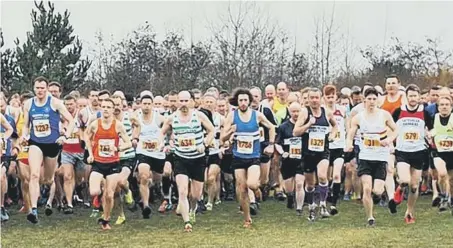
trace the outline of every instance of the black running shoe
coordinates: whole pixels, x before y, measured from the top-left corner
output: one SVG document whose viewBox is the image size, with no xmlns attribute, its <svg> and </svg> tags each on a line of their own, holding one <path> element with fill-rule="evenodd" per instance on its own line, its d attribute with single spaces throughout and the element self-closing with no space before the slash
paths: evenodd
<svg viewBox="0 0 453 248">
<path fill-rule="evenodd" d="M 336 207 L 335 206 L 331 206 L 330 209 L 330 215 L 333 216 L 338 214 L 338 211 Z"/>
<path fill-rule="evenodd" d="M 31 210 L 33 211 L 27 215 L 27 220 L 32 223 L 35 224 L 39 223 L 38 222 L 38 215 L 37 217 L 38 213 L 36 208 Z"/>
<path fill-rule="evenodd" d="M 50 204 L 47 204 L 45 208 L 45 215 L 48 216 L 52 215 L 53 212 L 52 207 Z"/>
<path fill-rule="evenodd" d="M 292 209 L 294 209 L 294 196 L 292 195 L 288 195 L 287 200 L 287 208 Z"/>
<path fill-rule="evenodd" d="M 370 227 L 375 227 L 375 219 L 370 219 L 367 221 L 367 225 L 365 226 Z"/>
<path fill-rule="evenodd" d="M 391 214 L 396 214 L 397 212 L 397 206 L 396 202 L 392 199 L 391 199 L 388 204 L 388 208 L 389 208 Z"/>
<path fill-rule="evenodd" d="M 253 215 L 257 215 L 258 211 L 258 207 L 257 203 L 250 203 L 250 214 Z"/>
<path fill-rule="evenodd" d="M 148 206 L 147 206 L 143 208 L 142 213 L 144 219 L 149 219 L 151 214 L 151 208 Z"/>
<path fill-rule="evenodd" d="M 73 207 L 67 206 L 66 206 L 64 210 L 64 214 L 73 214 Z"/>
<path fill-rule="evenodd" d="M 432 207 L 439 207 L 441 201 L 441 197 L 437 196 L 432 202 Z"/>
</svg>

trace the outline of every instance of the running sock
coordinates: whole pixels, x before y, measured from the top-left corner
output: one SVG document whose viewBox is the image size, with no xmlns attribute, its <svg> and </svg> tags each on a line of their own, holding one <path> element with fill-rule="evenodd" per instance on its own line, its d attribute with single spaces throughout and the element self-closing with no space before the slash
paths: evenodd
<svg viewBox="0 0 453 248">
<path fill-rule="evenodd" d="M 311 206 L 313 204 L 314 196 L 314 191 L 316 190 L 312 189 L 311 191 L 306 190 L 305 198 L 307 203 L 307 204 Z"/>
<path fill-rule="evenodd" d="M 337 204 L 340 193 L 341 187 L 341 183 L 333 183 L 332 186 L 332 206 L 336 206 Z"/>
<path fill-rule="evenodd" d="M 170 198 L 170 192 L 171 182 L 170 177 L 163 177 L 162 180 L 162 189 L 164 197 L 164 199 L 169 200 Z"/>
<path fill-rule="evenodd" d="M 326 201 L 328 195 L 329 187 L 328 188 L 328 183 L 325 184 L 321 184 L 320 182 L 319 186 L 320 202 L 324 203 L 324 206 Z"/>
</svg>

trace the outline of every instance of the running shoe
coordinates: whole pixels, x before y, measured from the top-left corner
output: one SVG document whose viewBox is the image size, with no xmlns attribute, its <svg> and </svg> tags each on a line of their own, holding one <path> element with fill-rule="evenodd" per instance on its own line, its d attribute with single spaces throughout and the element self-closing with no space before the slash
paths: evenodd
<svg viewBox="0 0 453 248">
<path fill-rule="evenodd" d="M 124 199 L 127 205 L 132 205 L 133 201 L 133 197 L 132 192 L 131 190 L 127 190 L 129 191 L 124 195 Z"/>
<path fill-rule="evenodd" d="M 223 202 L 219 199 L 215 201 L 214 205 L 219 205 Z"/>
<path fill-rule="evenodd" d="M 394 199 L 391 199 L 388 204 L 388 208 L 389 208 L 391 214 L 396 214 L 397 212 L 397 205 Z"/>
<path fill-rule="evenodd" d="M 336 206 L 330 206 L 330 215 L 333 216 L 338 214 L 338 210 L 337 210 Z"/>
<path fill-rule="evenodd" d="M 412 215 L 408 214 L 409 215 L 406 215 L 405 219 L 405 223 L 407 224 L 411 224 L 415 223 L 415 219 Z"/>
<path fill-rule="evenodd" d="M 252 220 L 250 219 L 246 221 L 244 221 L 243 227 L 246 228 L 251 228 L 252 224 Z"/>
<path fill-rule="evenodd" d="M 125 223 L 126 221 L 126 219 L 124 215 L 120 215 L 115 223 L 115 225 L 120 225 Z"/>
<path fill-rule="evenodd" d="M 191 224 L 195 224 L 196 222 L 196 212 L 192 210 L 193 211 L 189 211 L 189 219 Z"/>
<path fill-rule="evenodd" d="M 213 204 L 208 202 L 206 205 L 206 210 L 208 211 L 212 211 L 213 209 Z"/>
<path fill-rule="evenodd" d="M 38 212 L 36 208 L 33 208 L 31 212 L 27 215 L 27 220 L 32 223 L 34 224 L 38 223 Z"/>
<path fill-rule="evenodd" d="M 345 193 L 343 199 L 345 201 L 350 201 L 351 199 L 351 194 L 349 193 Z"/>
<path fill-rule="evenodd" d="M 370 218 L 369 220 L 368 218 L 367 225 L 365 226 L 370 227 L 375 227 L 376 223 L 374 218 Z"/>
<path fill-rule="evenodd" d="M 48 216 L 52 215 L 53 212 L 52 207 L 50 204 L 47 204 L 45 208 L 45 215 Z"/>
<path fill-rule="evenodd" d="M 159 207 L 158 212 L 163 213 L 165 213 L 167 209 L 168 203 L 168 201 L 167 200 L 163 200 L 160 206 Z"/>
<path fill-rule="evenodd" d="M 303 209 L 297 209 L 296 212 L 297 217 L 298 216 L 302 216 L 303 214 Z"/>
<path fill-rule="evenodd" d="M 1 209 L 1 222 L 4 222 L 9 220 L 9 215 L 5 208 L 3 206 Z"/>
<path fill-rule="evenodd" d="M 250 210 L 250 214 L 253 215 L 257 215 L 258 211 L 258 207 L 257 203 L 253 202 L 255 203 L 250 203 L 250 207 L 249 205 Z"/>
<path fill-rule="evenodd" d="M 448 200 L 445 198 L 444 198 L 439 205 L 439 212 L 443 212 L 447 210 L 448 208 Z"/>
<path fill-rule="evenodd" d="M 322 218 L 329 218 L 330 216 L 329 210 L 328 212 L 326 206 L 321 206 L 320 209 L 320 214 Z"/>
<path fill-rule="evenodd" d="M 313 222 L 315 221 L 316 217 L 316 213 L 314 208 L 310 208 L 309 212 L 308 221 Z"/>
<path fill-rule="evenodd" d="M 438 196 L 434 198 L 432 202 L 432 207 L 439 207 L 441 201 L 441 197 Z"/>
<path fill-rule="evenodd" d="M 64 209 L 64 214 L 73 214 L 73 207 L 71 206 L 66 206 Z"/>
<path fill-rule="evenodd" d="M 191 223 L 190 222 L 186 222 L 184 228 L 184 232 L 191 232 L 193 231 L 193 227 Z"/>
<path fill-rule="evenodd" d="M 144 219 L 149 219 L 152 211 L 151 212 L 151 208 L 149 206 L 145 206 L 147 207 L 144 207 L 142 211 L 142 215 Z"/>
<path fill-rule="evenodd" d="M 399 185 L 395 191 L 394 195 L 394 199 L 393 199 L 395 204 L 398 205 L 403 201 L 403 191 L 401 187 Z"/>
</svg>

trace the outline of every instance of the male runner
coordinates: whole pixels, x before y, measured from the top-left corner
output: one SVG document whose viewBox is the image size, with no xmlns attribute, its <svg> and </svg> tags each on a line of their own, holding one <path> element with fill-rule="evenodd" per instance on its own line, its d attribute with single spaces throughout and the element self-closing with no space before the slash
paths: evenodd
<svg viewBox="0 0 453 248">
<path fill-rule="evenodd" d="M 344 154 L 346 130 L 345 123 L 346 115 L 346 111 L 343 106 L 336 104 L 336 100 L 337 96 L 336 87 L 332 85 L 328 85 L 324 87 L 324 100 L 327 112 L 332 113 L 338 126 L 337 132 L 335 133 L 334 140 L 329 143 L 330 160 L 329 165 L 331 169 L 332 181 L 332 204 L 330 208 L 330 214 L 335 216 L 338 212 L 337 208 L 336 208 L 338 200 L 340 196 L 341 180 L 341 174 L 344 163 Z"/>
<path fill-rule="evenodd" d="M 450 187 L 450 197 L 452 197 L 453 187 L 453 131 L 452 104 L 453 102 L 449 96 L 442 96 L 438 98 L 439 113 L 435 114 L 433 125 L 433 129 L 431 130 L 431 134 L 433 137 L 434 145 L 433 149 L 434 165 L 437 171 L 438 184 L 440 190 L 439 195 L 440 201 L 439 208 L 439 212 L 447 211 L 448 203 L 448 184 Z M 450 177 L 450 182 L 448 182 L 448 177 Z"/>
<path fill-rule="evenodd" d="M 329 150 L 328 144 L 329 140 L 333 140 L 337 132 L 337 125 L 334 117 L 332 113 L 327 113 L 324 107 L 321 106 L 322 92 L 316 88 L 311 88 L 308 93 L 309 107 L 303 108 L 296 123 L 292 134 L 297 137 L 302 137 L 303 164 L 305 177 L 306 193 L 307 202 L 309 205 L 309 215 L 308 220 L 312 222 L 316 217 L 314 200 L 315 182 L 316 182 L 315 175 L 317 174 L 317 181 L 319 185 L 321 216 L 325 218 L 330 216 L 326 204 L 329 188 L 328 178 L 327 176 L 329 164 Z M 331 125 L 331 130 L 328 129 Z"/>
<path fill-rule="evenodd" d="M 136 117 L 138 125 L 134 126 L 133 139 L 133 144 L 136 148 L 138 168 L 138 175 L 140 183 L 140 193 L 143 204 L 142 214 L 145 219 L 150 218 L 151 213 L 151 209 L 149 206 L 149 188 L 150 180 L 153 180 L 153 173 L 161 174 L 164 172 L 165 158 L 165 153 L 159 150 L 158 140 L 161 132 L 160 128 L 165 120 L 165 118 L 153 109 L 153 98 L 149 95 L 145 95 L 140 98 L 142 114 Z"/>
<path fill-rule="evenodd" d="M 275 130 L 275 126 L 271 124 L 263 114 L 250 108 L 253 97 L 249 90 L 240 88 L 235 91 L 231 100 L 233 104 L 238 106 L 238 109 L 230 113 L 226 118 L 224 127 L 224 131 L 221 136 L 221 141 L 224 142 L 230 139 L 230 136 L 234 134 L 233 155 L 232 167 L 234 170 L 236 182 L 236 192 L 240 202 L 241 208 L 244 213 L 244 228 L 251 228 L 252 220 L 250 216 L 248 188 L 259 194 L 260 178 L 260 168 L 259 168 L 261 153 L 260 144 L 259 125 L 261 124 L 269 129 L 269 141 L 268 145 L 263 151 L 269 155 L 274 153 L 274 143 L 276 134 Z"/>
<path fill-rule="evenodd" d="M 362 200 L 368 219 L 367 226 L 375 226 L 375 219 L 373 215 L 373 203 L 371 195 L 372 189 L 375 194 L 379 196 L 383 193 L 386 175 L 388 158 L 390 154 L 390 146 L 395 138 L 397 128 L 390 114 L 386 111 L 377 108 L 378 92 L 373 88 L 369 88 L 364 92 L 365 99 L 364 110 L 359 113 L 352 118 L 350 129 L 348 133 L 347 140 L 346 151 L 352 151 L 354 147 L 353 140 L 355 134 L 359 129 L 362 141 L 360 146 L 358 175 L 362 183 L 363 196 Z"/>
<path fill-rule="evenodd" d="M 75 186 L 75 172 L 84 171 L 85 169 L 85 165 L 83 162 L 84 150 L 81 146 L 80 142 L 80 138 L 82 135 L 80 128 L 79 121 L 77 117 L 79 112 L 76 106 L 76 99 L 72 96 L 69 95 L 64 98 L 64 103 L 69 112 L 76 120 L 76 124 L 70 137 L 64 142 L 62 150 L 61 159 L 61 164 L 60 173 L 63 177 L 64 181 L 63 186 L 67 204 L 64 208 L 64 214 L 73 214 L 73 193 Z"/>
<path fill-rule="evenodd" d="M 305 194 L 304 185 L 305 178 L 301 162 L 302 156 L 302 137 L 294 137 L 293 132 L 295 124 L 297 121 L 302 107 L 298 102 L 294 102 L 289 107 L 291 118 L 280 125 L 278 130 L 276 150 L 282 152 L 282 159 L 281 172 L 287 194 L 287 208 L 292 209 L 294 208 L 294 200 L 296 200 L 296 209 L 297 215 L 301 216 L 302 214 Z M 296 189 L 296 191 L 294 195 L 294 185 Z"/>
<path fill-rule="evenodd" d="M 90 196 L 95 197 L 101 195 L 101 183 L 105 178 L 105 183 L 102 203 L 104 211 L 103 218 L 101 221 L 102 229 L 107 230 L 111 229 L 110 224 L 110 214 L 113 207 L 114 194 L 121 178 L 119 174 L 121 170 L 119 152 L 129 149 L 132 145 L 123 125 L 121 122 L 116 120 L 114 116 L 114 101 L 111 99 L 106 99 L 100 104 L 103 110 L 101 118 L 93 122 L 87 127 L 86 134 L 86 145 L 89 155 L 87 159 L 88 163 L 92 164 L 92 171 L 89 178 Z M 121 138 L 123 142 L 120 144 L 119 139 Z"/>
<path fill-rule="evenodd" d="M 0 136 L 1 158 L 1 176 L 0 195 L 1 217 L 1 222 L 7 221 L 9 220 L 9 216 L 4 206 L 4 201 L 5 197 L 4 197 L 7 191 L 8 187 L 7 175 L 6 174 L 9 168 L 9 164 L 11 157 L 15 157 L 20 149 L 13 146 L 15 142 L 9 138 L 13 135 L 14 130 L 10 122 L 11 121 L 14 123 L 13 119 L 8 120 L 3 114 L 0 114 L 1 125 L 0 128 Z"/>
<path fill-rule="evenodd" d="M 179 110 L 167 118 L 161 130 L 161 134 L 159 140 L 160 147 L 163 148 L 164 144 L 164 139 L 167 135 L 167 131 L 172 130 L 174 138 L 175 151 L 174 162 L 174 171 L 179 194 L 179 209 L 185 224 L 184 229 L 187 232 L 191 232 L 195 221 L 195 211 L 197 207 L 196 202 L 200 200 L 201 195 L 203 188 L 205 168 L 205 149 L 213 142 L 214 134 L 214 127 L 206 116 L 202 113 L 190 108 L 192 102 L 190 93 L 187 91 L 182 91 L 178 94 L 179 104 Z M 189 179 L 191 179 L 190 186 L 191 194 L 191 204 L 189 205 L 188 199 Z M 202 126 L 206 131 L 207 135 L 205 141 L 203 138 Z"/>
<path fill-rule="evenodd" d="M 26 102 L 24 108 L 24 126 L 22 132 L 21 142 L 28 140 L 29 144 L 30 188 L 30 194 L 32 211 L 26 216 L 28 220 L 36 225 L 38 218 L 37 203 L 40 192 L 39 182 L 41 165 L 43 164 L 44 168 L 43 183 L 49 185 L 53 184 L 57 163 L 57 159 L 59 152 L 59 147 L 71 134 L 75 125 L 74 119 L 61 101 L 49 95 L 48 90 L 49 81 L 43 77 L 39 77 L 34 80 L 34 91 L 36 96 L 32 99 Z M 59 125 L 60 121 L 60 115 L 69 123 L 66 131 L 64 135 L 60 135 Z M 30 130 L 30 137 L 28 135 Z"/>
<path fill-rule="evenodd" d="M 415 203 L 418 196 L 418 191 L 422 170 L 424 166 L 424 162 L 428 154 L 425 144 L 425 128 L 430 131 L 433 127 L 431 118 L 423 105 L 419 104 L 420 96 L 420 89 L 415 85 L 409 85 L 406 89 L 406 94 L 408 102 L 407 105 L 403 105 L 395 110 L 393 114 L 393 118 L 397 125 L 398 129 L 398 135 L 396 141 L 396 148 L 395 153 L 397 165 L 398 180 L 400 185 L 395 192 L 394 201 L 399 205 L 403 199 L 404 190 L 408 187 L 410 188 L 405 217 L 405 223 L 410 224 L 415 223 L 414 212 Z"/>
<path fill-rule="evenodd" d="M 390 75 L 386 77 L 386 81 L 385 86 L 387 94 L 385 97 L 381 106 L 381 109 L 385 110 L 392 115 L 394 111 L 402 105 L 407 103 L 406 98 L 404 92 L 400 91 L 399 88 L 402 85 L 397 75 Z M 388 206 L 391 213 L 394 214 L 397 212 L 397 204 L 394 199 L 395 187 L 394 175 L 395 165 L 395 157 L 392 151 L 387 165 L 387 171 L 385 184 L 385 188 L 389 199 Z"/>
</svg>

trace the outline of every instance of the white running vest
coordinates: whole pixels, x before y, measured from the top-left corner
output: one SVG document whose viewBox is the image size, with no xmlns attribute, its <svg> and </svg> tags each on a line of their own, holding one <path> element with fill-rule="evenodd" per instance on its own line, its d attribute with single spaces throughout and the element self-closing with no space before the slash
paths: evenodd
<svg viewBox="0 0 453 248">
<path fill-rule="evenodd" d="M 401 113 L 397 122 L 398 132 L 398 136 L 396 142 L 396 150 L 406 152 L 414 152 L 421 151 L 426 149 L 425 144 L 425 131 L 424 110 L 423 105 L 419 106 L 416 112 L 412 113 L 408 111 L 406 105 L 402 105 L 401 108 Z"/>
<path fill-rule="evenodd" d="M 378 110 L 377 117 L 372 118 L 365 116 L 365 111 L 363 111 L 358 114 L 360 119 L 359 123 L 362 140 L 360 147 L 359 158 L 361 160 L 376 161 L 380 161 L 387 162 L 390 154 L 389 147 L 385 147 L 381 146 L 380 141 L 387 136 L 387 127 L 385 123 L 383 110 Z"/>
<path fill-rule="evenodd" d="M 141 128 L 139 136 L 139 141 L 137 145 L 136 153 L 139 154 L 158 159 L 165 159 L 165 153 L 157 150 L 159 146 L 158 142 L 160 133 L 161 132 L 159 120 L 157 112 L 154 112 L 152 118 L 151 123 L 146 124 L 143 119 L 143 115 L 140 115 L 138 118 L 140 122 Z"/>
<path fill-rule="evenodd" d="M 340 110 L 338 106 L 336 106 L 336 109 L 333 113 L 334 118 L 336 122 L 338 131 L 337 132 L 335 136 L 334 141 L 329 143 L 329 149 L 344 149 L 345 147 L 345 139 L 346 135 L 345 122 L 345 118 Z"/>
</svg>

